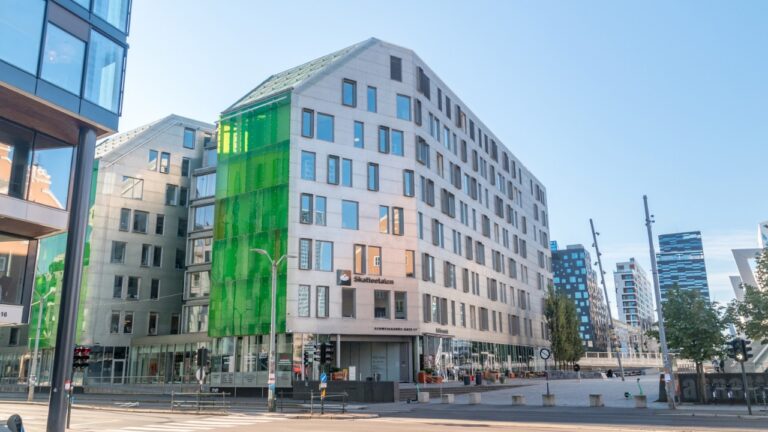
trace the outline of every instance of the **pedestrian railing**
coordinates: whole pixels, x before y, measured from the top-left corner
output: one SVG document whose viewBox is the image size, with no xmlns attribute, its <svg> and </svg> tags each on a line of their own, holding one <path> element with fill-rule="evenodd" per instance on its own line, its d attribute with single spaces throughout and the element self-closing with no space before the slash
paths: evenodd
<svg viewBox="0 0 768 432">
<path fill-rule="evenodd" d="M 311 391 L 310 394 L 310 415 L 314 414 L 319 408 L 320 414 L 333 411 L 345 413 L 347 408 L 348 396 L 347 392 L 339 393 L 327 393 L 323 396 L 320 392 Z"/>
<path fill-rule="evenodd" d="M 193 411 L 198 412 L 225 411 L 229 409 L 230 402 L 227 399 L 228 393 L 185 392 L 171 392 L 171 411 Z"/>
</svg>

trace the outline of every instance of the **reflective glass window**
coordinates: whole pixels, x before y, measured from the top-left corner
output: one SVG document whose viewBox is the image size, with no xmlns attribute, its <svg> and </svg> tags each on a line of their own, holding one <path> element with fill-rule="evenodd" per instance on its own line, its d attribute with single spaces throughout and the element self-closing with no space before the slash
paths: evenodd
<svg viewBox="0 0 768 432">
<path fill-rule="evenodd" d="M 36 75 L 38 63 L 40 45 L 45 9 L 45 1 L 37 0 L 4 0 L 0 9 L 0 42 L 0 59 L 5 61 L 31 74 Z"/>
<path fill-rule="evenodd" d="M 396 108 L 397 118 L 410 121 L 411 119 L 411 98 L 408 96 L 398 94 L 396 98 Z"/>
<path fill-rule="evenodd" d="M 327 114 L 317 113 L 317 139 L 332 142 L 334 141 L 334 117 Z"/>
<path fill-rule="evenodd" d="M 341 179 L 342 185 L 348 187 L 352 187 L 353 183 L 353 165 L 351 159 L 342 159 L 341 172 L 342 177 Z"/>
<path fill-rule="evenodd" d="M 342 82 L 342 103 L 347 106 L 354 107 L 356 106 L 357 97 L 356 90 L 356 82 L 345 78 Z"/>
<path fill-rule="evenodd" d="M 29 241 L 0 234 L 0 303 L 17 305 L 21 304 L 29 249 Z"/>
<path fill-rule="evenodd" d="M 93 13 L 107 22 L 122 32 L 126 32 L 129 0 L 94 0 L 93 5 Z"/>
<path fill-rule="evenodd" d="M 108 38 L 95 31 L 91 31 L 85 82 L 84 98 L 114 113 L 119 111 L 124 55 L 124 48 L 115 43 Z"/>
<path fill-rule="evenodd" d="M 310 152 L 302 151 L 301 156 L 301 178 L 307 180 L 315 180 L 315 153 Z"/>
<path fill-rule="evenodd" d="M 354 121 L 354 147 L 359 148 L 364 148 L 364 122 Z"/>
<path fill-rule="evenodd" d="M 349 229 L 358 230 L 358 202 L 353 201 L 342 200 L 342 228 Z"/>
<path fill-rule="evenodd" d="M 404 154 L 404 136 L 402 131 L 396 130 L 392 130 L 391 133 L 390 144 L 391 142 L 391 153 L 396 155 L 403 156 Z"/>
<path fill-rule="evenodd" d="M 367 110 L 370 112 L 377 112 L 377 88 L 369 86 L 367 89 Z"/>
<path fill-rule="evenodd" d="M 328 241 L 323 241 L 317 240 L 315 247 L 315 265 L 317 270 L 322 271 L 327 271 L 329 272 L 333 270 L 333 243 Z"/>
<path fill-rule="evenodd" d="M 48 24 L 47 28 L 44 52 L 42 57 L 43 61 L 41 78 L 61 88 L 79 96 L 82 79 L 85 50 L 86 43 L 52 24 Z"/>
<path fill-rule="evenodd" d="M 0 171 L 0 193 L 19 198 L 25 198 L 28 183 L 27 178 L 31 162 L 34 136 L 33 132 L 11 123 L 0 119 L 0 160 L 3 167 Z"/>
<path fill-rule="evenodd" d="M 38 134 L 36 139 L 32 165 L 30 172 L 30 181 L 28 187 L 28 200 L 56 208 L 63 209 L 67 207 L 70 185 L 72 159 L 74 150 L 72 146 L 56 140 Z"/>
</svg>

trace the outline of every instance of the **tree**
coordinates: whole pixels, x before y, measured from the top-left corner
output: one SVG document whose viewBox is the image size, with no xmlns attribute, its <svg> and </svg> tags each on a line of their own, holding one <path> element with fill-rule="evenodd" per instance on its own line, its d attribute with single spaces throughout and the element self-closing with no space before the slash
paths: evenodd
<svg viewBox="0 0 768 432">
<path fill-rule="evenodd" d="M 545 315 L 552 352 L 556 360 L 561 368 L 564 364 L 576 362 L 583 356 L 584 352 L 583 344 L 580 337 L 578 316 L 575 304 L 566 294 L 555 290 L 553 286 L 549 286 L 549 294 L 545 303 Z"/>
<path fill-rule="evenodd" d="M 726 339 L 723 333 L 726 326 L 726 321 L 723 316 L 722 308 L 715 303 L 711 303 L 706 299 L 702 298 L 697 290 L 682 290 L 676 284 L 667 293 L 663 306 L 664 321 L 668 346 L 672 349 L 677 351 L 680 357 L 695 361 L 699 388 L 698 394 L 700 402 L 706 402 L 706 385 L 704 379 L 703 363 L 721 355 Z M 658 338 L 658 330 L 652 330 L 647 333 L 653 337 Z"/>
<path fill-rule="evenodd" d="M 727 310 L 728 322 L 734 324 L 739 331 L 743 333 L 750 339 L 761 341 L 761 343 L 765 343 L 768 339 L 768 248 L 765 248 L 757 258 L 755 275 L 758 286 L 754 286 L 747 284 L 743 284 L 744 292 L 744 297 L 743 301 L 733 300 L 729 303 Z"/>
</svg>

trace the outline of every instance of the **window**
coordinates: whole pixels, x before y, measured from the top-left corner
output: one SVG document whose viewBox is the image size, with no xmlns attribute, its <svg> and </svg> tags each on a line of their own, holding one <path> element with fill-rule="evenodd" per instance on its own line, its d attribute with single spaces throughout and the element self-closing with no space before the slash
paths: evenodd
<svg viewBox="0 0 768 432">
<path fill-rule="evenodd" d="M 188 197 L 188 188 L 183 186 L 179 188 L 179 205 L 181 206 L 185 206 L 187 205 Z"/>
<path fill-rule="evenodd" d="M 177 204 L 178 192 L 178 185 L 166 184 L 166 191 L 165 204 L 168 205 L 172 205 L 172 206 Z"/>
<path fill-rule="evenodd" d="M 313 196 L 310 194 L 301 194 L 300 199 L 300 223 L 305 224 L 312 224 L 313 218 Z"/>
<path fill-rule="evenodd" d="M 157 335 L 158 319 L 158 314 L 154 312 L 150 312 L 149 314 L 148 325 L 148 332 L 147 330 L 148 335 Z"/>
<path fill-rule="evenodd" d="M 379 276 L 382 274 L 382 264 L 381 247 L 369 246 L 368 249 L 368 275 Z"/>
<path fill-rule="evenodd" d="M 355 244 L 353 253 L 354 255 L 354 266 L 353 264 L 355 274 L 365 274 L 366 258 L 366 245 Z"/>
<path fill-rule="evenodd" d="M 117 334 L 119 333 L 120 325 L 120 312 L 118 311 L 112 311 L 110 321 L 110 333 L 113 334 Z"/>
<path fill-rule="evenodd" d="M 179 334 L 180 328 L 180 315 L 177 313 L 172 313 L 171 316 L 170 330 L 170 334 Z"/>
<path fill-rule="evenodd" d="M 119 230 L 125 232 L 129 231 L 131 215 L 131 210 L 126 208 L 121 208 L 120 213 Z"/>
<path fill-rule="evenodd" d="M 176 251 L 174 263 L 174 268 L 179 270 L 183 270 L 185 267 L 185 250 L 183 249 L 176 249 Z"/>
<path fill-rule="evenodd" d="M 389 206 L 379 206 L 379 233 L 389 234 Z"/>
<path fill-rule="evenodd" d="M 114 113 L 119 112 L 119 107 L 122 79 L 124 55 L 124 48 L 97 32 L 92 30 L 90 34 L 89 52 L 86 67 L 85 88 L 84 98 Z"/>
<path fill-rule="evenodd" d="M 196 134 L 196 130 L 189 128 L 185 128 L 183 136 L 183 148 L 193 149 L 195 148 Z"/>
<path fill-rule="evenodd" d="M 374 290 L 374 318 L 386 319 L 390 319 L 390 300 L 389 291 L 381 290 Z"/>
<path fill-rule="evenodd" d="M 187 177 L 189 176 L 190 166 L 191 161 L 187 158 L 182 158 L 181 171 L 181 176 L 183 177 Z"/>
<path fill-rule="evenodd" d="M 407 319 L 407 292 L 394 292 L 394 319 L 405 320 Z"/>
<path fill-rule="evenodd" d="M 398 119 L 410 121 L 411 119 L 411 97 L 399 94 L 396 97 L 396 114 Z"/>
<path fill-rule="evenodd" d="M 133 300 L 138 300 L 139 296 L 140 284 L 141 278 L 133 276 L 129 276 L 128 279 L 127 290 L 126 295 L 126 299 Z"/>
<path fill-rule="evenodd" d="M 129 0 L 93 0 L 93 13 L 107 22 L 119 30 L 125 33 L 128 13 Z"/>
<path fill-rule="evenodd" d="M 405 250 L 405 277 L 415 278 L 415 252 L 412 250 Z"/>
<path fill-rule="evenodd" d="M 424 94 L 427 99 L 431 98 L 430 91 L 431 89 L 429 77 L 426 75 L 421 67 L 417 67 L 417 89 L 420 93 Z"/>
<path fill-rule="evenodd" d="M 404 212 L 403 208 L 393 207 L 392 210 L 392 233 L 395 235 L 404 235 Z"/>
<path fill-rule="evenodd" d="M 321 113 L 317 113 L 317 139 L 330 142 L 334 142 L 334 117 L 330 115 Z"/>
<path fill-rule="evenodd" d="M 298 317 L 310 317 L 311 297 L 311 287 L 308 285 L 299 285 L 298 294 Z"/>
<path fill-rule="evenodd" d="M 86 43 L 56 26 L 49 23 L 47 27 L 44 51 L 42 58 L 41 78 L 71 93 L 80 96 Z M 33 48 L 37 51 L 37 47 Z"/>
<path fill-rule="evenodd" d="M 164 152 L 161 153 L 160 161 L 159 172 L 163 173 L 168 174 L 170 170 L 170 153 Z"/>
<path fill-rule="evenodd" d="M 411 170 L 403 170 L 403 195 L 409 197 L 413 197 L 415 193 L 414 190 L 414 172 Z"/>
<path fill-rule="evenodd" d="M 186 237 L 187 233 L 187 223 L 188 223 L 186 218 L 178 218 L 177 233 L 177 237 Z"/>
<path fill-rule="evenodd" d="M 389 128 L 380 125 L 378 135 L 378 151 L 381 153 L 389 153 L 389 149 L 390 145 L 389 141 Z"/>
<path fill-rule="evenodd" d="M 445 261 L 444 264 L 444 286 L 448 288 L 456 288 L 456 282 L 455 265 Z"/>
<path fill-rule="evenodd" d="M 202 264 L 211 262 L 212 250 L 212 237 L 205 237 L 192 240 L 191 243 L 192 254 L 191 255 L 191 264 Z"/>
<path fill-rule="evenodd" d="M 432 242 L 434 246 L 444 247 L 444 231 L 443 224 L 436 219 L 432 219 Z"/>
<path fill-rule="evenodd" d="M 390 76 L 392 80 L 398 81 L 402 81 L 402 59 L 394 56 L 390 56 Z"/>
<path fill-rule="evenodd" d="M 193 272 L 189 273 L 189 290 L 188 297 L 192 299 L 204 297 L 208 297 L 210 293 L 210 271 L 201 271 L 197 272 Z"/>
<path fill-rule="evenodd" d="M 359 148 L 364 148 L 364 122 L 354 121 L 354 147 Z"/>
<path fill-rule="evenodd" d="M 353 201 L 342 200 L 342 228 L 349 229 L 358 230 L 358 202 Z"/>
<path fill-rule="evenodd" d="M 157 150 L 151 150 L 150 148 L 148 158 L 147 169 L 152 171 L 156 171 L 158 166 L 158 156 L 159 154 Z"/>
<path fill-rule="evenodd" d="M 208 204 L 210 205 L 200 206 L 194 208 L 194 214 L 193 229 L 198 230 L 209 229 L 213 227 L 214 211 L 214 204 Z"/>
<path fill-rule="evenodd" d="M 357 99 L 356 86 L 356 82 L 345 78 L 342 82 L 342 104 L 346 106 L 352 107 L 356 107 Z"/>
<path fill-rule="evenodd" d="M 414 103 L 414 121 L 416 125 L 421 126 L 422 124 L 422 104 L 421 100 L 415 98 Z"/>
<path fill-rule="evenodd" d="M 133 216 L 133 222 L 132 231 L 138 233 L 147 233 L 148 214 L 147 212 L 135 210 Z"/>
<path fill-rule="evenodd" d="M 307 109 L 302 109 L 302 121 L 301 128 L 303 137 L 312 138 L 314 135 L 314 111 Z"/>
<path fill-rule="evenodd" d="M 14 42 L 0 44 L 0 59 L 16 66 L 25 71 L 35 75 L 37 71 L 40 43 L 42 36 L 42 28 L 44 20 L 46 2 L 23 0 L 4 1 L 3 7 L 0 11 L 0 40 Z"/>
<path fill-rule="evenodd" d="M 354 288 L 342 288 L 342 318 L 355 318 L 356 314 L 355 313 L 356 306 L 355 301 L 356 293 Z"/>
<path fill-rule="evenodd" d="M 329 286 L 316 286 L 316 306 L 317 304 L 316 316 L 319 318 L 327 318 L 329 310 Z"/>
<path fill-rule="evenodd" d="M 425 281 L 435 282 L 435 277 L 434 258 L 428 254 L 424 253 L 422 255 L 422 279 Z"/>
<path fill-rule="evenodd" d="M 305 151 L 301 151 L 301 178 L 306 180 L 310 180 L 314 181 L 316 179 L 315 174 L 315 153 Z"/>
<path fill-rule="evenodd" d="M 428 168 L 430 167 L 430 153 L 429 146 L 423 138 L 417 136 L 416 141 L 417 139 L 416 148 L 416 158 L 418 162 L 424 165 Z"/>
<path fill-rule="evenodd" d="M 331 155 L 332 156 L 328 156 L 327 163 L 327 184 L 339 185 L 339 173 L 340 169 L 339 164 L 339 157 Z"/>
<path fill-rule="evenodd" d="M 368 163 L 368 168 L 367 172 L 368 176 L 367 182 L 368 190 L 373 191 L 379 191 L 379 165 L 374 163 Z"/>
<path fill-rule="evenodd" d="M 113 291 L 113 298 L 118 299 L 122 298 L 123 282 L 124 279 L 123 276 L 117 275 L 114 276 Z"/>
<path fill-rule="evenodd" d="M 404 155 L 404 136 L 402 131 L 392 129 L 391 134 L 390 140 L 391 144 L 391 153 L 395 155 L 402 156 Z"/>
<path fill-rule="evenodd" d="M 143 199 L 143 188 L 144 180 L 136 178 L 127 176 L 123 176 L 122 178 L 121 197 L 130 199 L 134 199 L 139 200 Z"/>
<path fill-rule="evenodd" d="M 165 219 L 164 215 L 160 214 L 157 214 L 156 217 L 155 234 L 158 235 L 163 235 L 164 233 L 164 223 Z"/>
<path fill-rule="evenodd" d="M 351 159 L 342 159 L 341 163 L 341 182 L 342 186 L 349 187 L 353 187 L 353 164 Z"/>
<path fill-rule="evenodd" d="M 367 110 L 374 113 L 377 112 L 377 89 L 371 86 L 367 86 Z"/>
<path fill-rule="evenodd" d="M 326 197 L 320 196 L 315 196 L 315 225 L 326 226 L 326 216 L 327 212 L 326 205 Z"/>
<path fill-rule="evenodd" d="M 155 300 L 159 299 L 160 281 L 159 279 L 151 279 L 150 295 L 150 299 Z M 198 274 L 208 274 L 208 272 L 198 272 L 200 273 L 195 273 Z M 208 279 L 208 285 L 207 287 L 209 291 L 209 285 L 210 283 Z M 207 295 L 208 291 L 206 291 L 205 295 Z"/>
<path fill-rule="evenodd" d="M 211 197 L 215 195 L 216 173 L 209 173 L 211 174 L 200 175 L 195 177 L 195 198 Z"/>
<path fill-rule="evenodd" d="M 315 257 L 316 269 L 320 271 L 325 271 L 329 272 L 333 271 L 333 243 L 328 241 L 324 241 L 318 240 L 315 246 L 316 250 Z"/>
<path fill-rule="evenodd" d="M 312 258 L 311 254 L 312 246 L 312 239 L 299 239 L 299 269 L 306 270 L 310 270 L 312 267 Z"/>
<path fill-rule="evenodd" d="M 157 267 L 161 267 L 162 261 L 162 247 L 158 246 L 154 246 L 153 250 L 152 261 L 152 266 Z"/>
</svg>

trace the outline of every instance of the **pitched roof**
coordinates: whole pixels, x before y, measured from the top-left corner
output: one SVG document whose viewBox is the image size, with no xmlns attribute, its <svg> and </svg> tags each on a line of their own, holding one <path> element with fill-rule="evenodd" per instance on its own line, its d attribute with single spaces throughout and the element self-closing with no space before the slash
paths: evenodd
<svg viewBox="0 0 768 432">
<path fill-rule="evenodd" d="M 279 73 L 272 75 L 224 111 L 224 113 L 230 112 L 245 107 L 265 98 L 294 88 L 343 59 L 358 48 L 366 47 L 379 41 L 375 38 L 371 38 L 332 53 Z"/>
</svg>

